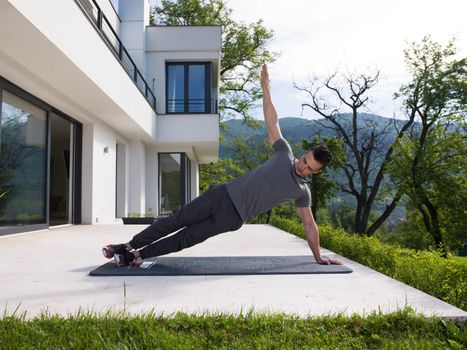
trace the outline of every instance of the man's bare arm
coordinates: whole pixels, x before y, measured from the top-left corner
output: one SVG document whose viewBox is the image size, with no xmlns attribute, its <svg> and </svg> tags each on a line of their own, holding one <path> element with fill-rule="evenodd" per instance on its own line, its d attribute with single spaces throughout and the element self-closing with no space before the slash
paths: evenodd
<svg viewBox="0 0 467 350">
<path fill-rule="evenodd" d="M 262 66 L 261 79 L 261 85 L 263 92 L 263 112 L 266 124 L 267 124 L 269 143 L 272 145 L 278 140 L 282 137 L 281 131 L 279 125 L 278 116 L 274 106 L 272 100 L 269 88 L 269 76 L 266 63 Z"/>
<path fill-rule="evenodd" d="M 329 258 L 320 254 L 319 230 L 316 223 L 314 219 L 310 207 L 296 207 L 296 211 L 302 222 L 304 226 L 305 235 L 309 246 L 314 256 L 316 261 L 320 264 L 327 264 L 325 265 L 333 264 L 337 264 L 339 265 L 343 263 L 338 260 Z"/>
</svg>

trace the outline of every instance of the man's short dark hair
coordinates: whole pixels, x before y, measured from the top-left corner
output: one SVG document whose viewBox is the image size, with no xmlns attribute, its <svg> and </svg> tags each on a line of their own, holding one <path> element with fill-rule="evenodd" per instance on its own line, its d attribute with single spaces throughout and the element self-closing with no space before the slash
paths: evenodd
<svg viewBox="0 0 467 350">
<path fill-rule="evenodd" d="M 321 164 L 322 164 L 323 168 L 321 169 L 325 170 L 324 169 L 332 160 L 332 154 L 328 147 L 324 144 L 322 144 L 315 146 L 311 147 L 308 151 L 312 151 L 313 153 L 314 159 Z"/>
</svg>

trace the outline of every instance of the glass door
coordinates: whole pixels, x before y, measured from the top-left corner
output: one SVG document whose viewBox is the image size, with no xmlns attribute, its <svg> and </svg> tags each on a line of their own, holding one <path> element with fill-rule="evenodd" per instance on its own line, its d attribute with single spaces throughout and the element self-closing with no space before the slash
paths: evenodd
<svg viewBox="0 0 467 350">
<path fill-rule="evenodd" d="M 168 215 L 180 210 L 181 206 L 185 204 L 191 200 L 191 189 L 190 162 L 185 153 L 159 153 L 159 215 Z"/>
<path fill-rule="evenodd" d="M 3 89 L 0 124 L 1 137 L 0 148 L 0 227 L 16 227 L 30 225 L 46 224 L 46 201 L 47 171 L 46 167 L 47 161 L 47 111 Z"/>
<path fill-rule="evenodd" d="M 73 162 L 73 131 L 74 125 L 69 121 L 52 112 L 50 120 L 51 128 L 50 176 L 50 202 L 49 223 L 51 226 L 71 223 L 72 198 L 73 190 L 72 186 Z"/>
</svg>

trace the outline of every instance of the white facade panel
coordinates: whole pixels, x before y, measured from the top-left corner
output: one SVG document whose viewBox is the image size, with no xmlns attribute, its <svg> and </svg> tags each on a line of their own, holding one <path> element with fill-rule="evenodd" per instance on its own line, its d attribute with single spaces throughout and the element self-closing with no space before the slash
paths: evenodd
<svg viewBox="0 0 467 350">
<path fill-rule="evenodd" d="M 146 212 L 151 212 L 155 215 L 157 215 L 159 209 L 158 206 L 158 197 L 159 193 L 158 186 L 158 157 L 157 148 L 153 147 L 147 147 L 146 150 Z"/>
<path fill-rule="evenodd" d="M 191 170 L 190 168 L 191 174 L 191 196 L 193 199 L 199 195 L 199 165 L 197 161 L 193 160 L 191 162 Z"/>
<path fill-rule="evenodd" d="M 221 48 L 221 26 L 215 26 L 152 26 L 147 28 L 146 45 L 146 50 L 151 51 L 215 51 L 220 52 Z"/>
<path fill-rule="evenodd" d="M 116 170 L 117 172 L 116 177 L 117 181 L 116 194 L 116 214 L 117 218 L 125 217 L 128 213 L 129 183 L 129 148 L 127 143 L 125 143 L 118 139 L 117 142 L 117 151 Z"/>
<path fill-rule="evenodd" d="M 85 224 L 94 224 L 93 207 L 93 173 L 94 135 L 94 130 L 93 125 L 88 123 L 83 125 L 83 132 L 82 139 L 83 143 L 82 150 L 82 203 L 81 207 L 82 223 Z"/>
<path fill-rule="evenodd" d="M 146 210 L 146 188 L 145 190 L 146 182 L 146 152 L 144 144 L 137 140 L 133 140 L 130 144 L 130 184 L 129 213 L 144 213 Z"/>
<path fill-rule="evenodd" d="M 181 115 L 175 114 L 158 116 L 157 137 L 158 142 L 162 144 L 174 145 L 179 144 L 192 145 L 195 154 L 200 164 L 215 162 L 218 160 L 219 124 L 218 114 L 205 114 L 193 115 L 185 114 Z"/>
<path fill-rule="evenodd" d="M 121 26 L 120 37 L 124 45 L 127 50 L 144 50 L 145 45 L 145 27 L 143 22 L 122 22 Z"/>
<path fill-rule="evenodd" d="M 179 142 L 191 142 L 195 143 L 200 142 L 215 142 L 219 140 L 219 117 L 215 114 L 199 114 L 195 115 L 179 114 L 160 115 L 157 120 L 158 124 L 157 129 L 158 129 L 157 140 L 162 143 Z"/>
<path fill-rule="evenodd" d="M 149 0 L 118 0 L 118 11 L 121 21 L 143 21 L 147 26 L 149 23 L 149 18 L 150 4 Z"/>
<path fill-rule="evenodd" d="M 111 224 L 115 223 L 116 193 L 116 137 L 115 133 L 104 125 L 94 125 L 94 139 L 93 162 L 92 173 L 93 171 L 93 211 L 94 223 L 105 224 Z"/>
</svg>

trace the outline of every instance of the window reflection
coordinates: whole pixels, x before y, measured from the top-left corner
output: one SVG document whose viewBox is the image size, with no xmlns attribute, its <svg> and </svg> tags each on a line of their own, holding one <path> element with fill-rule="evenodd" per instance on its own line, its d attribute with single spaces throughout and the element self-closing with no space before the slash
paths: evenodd
<svg viewBox="0 0 467 350">
<path fill-rule="evenodd" d="M 47 112 L 5 90 L 3 90 L 2 109 L 0 131 L 0 226 L 26 225 L 31 224 L 45 223 L 46 203 L 45 197 L 46 183 L 46 124 Z"/>
<path fill-rule="evenodd" d="M 165 215 L 173 213 L 177 211 L 181 208 L 181 154 L 177 153 L 172 154 L 160 154 L 159 161 L 159 182 L 160 214 Z"/>
<path fill-rule="evenodd" d="M 210 76 L 210 63 L 167 63 L 167 89 L 166 93 L 167 99 L 167 113 L 211 113 L 211 100 L 210 91 L 211 87 Z"/>
</svg>

